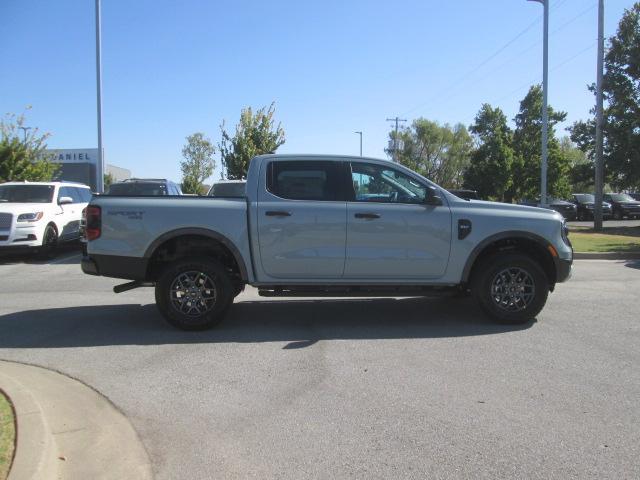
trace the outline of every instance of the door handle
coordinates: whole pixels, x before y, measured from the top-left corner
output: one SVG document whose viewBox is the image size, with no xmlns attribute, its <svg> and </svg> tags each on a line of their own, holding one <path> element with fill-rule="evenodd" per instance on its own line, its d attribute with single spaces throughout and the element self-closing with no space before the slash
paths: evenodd
<svg viewBox="0 0 640 480">
<path fill-rule="evenodd" d="M 364 219 L 376 219 L 380 218 L 380 215 L 375 213 L 355 213 L 355 218 Z"/>
<path fill-rule="evenodd" d="M 291 213 L 290 212 L 282 211 L 266 211 L 265 214 L 266 216 L 279 217 L 286 217 L 291 216 Z"/>
</svg>

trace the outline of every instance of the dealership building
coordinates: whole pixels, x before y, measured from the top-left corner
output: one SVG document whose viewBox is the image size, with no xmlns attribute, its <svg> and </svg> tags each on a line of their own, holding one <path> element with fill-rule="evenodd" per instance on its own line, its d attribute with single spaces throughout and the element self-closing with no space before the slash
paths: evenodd
<svg viewBox="0 0 640 480">
<path fill-rule="evenodd" d="M 45 157 L 52 162 L 60 165 L 60 169 L 57 175 L 57 179 L 61 180 L 78 182 L 89 185 L 93 191 L 96 191 L 98 152 L 97 147 L 92 149 L 53 149 L 45 150 Z M 114 181 L 120 181 L 131 178 L 131 171 L 127 169 L 112 165 L 105 162 L 105 174 L 113 177 Z"/>
</svg>

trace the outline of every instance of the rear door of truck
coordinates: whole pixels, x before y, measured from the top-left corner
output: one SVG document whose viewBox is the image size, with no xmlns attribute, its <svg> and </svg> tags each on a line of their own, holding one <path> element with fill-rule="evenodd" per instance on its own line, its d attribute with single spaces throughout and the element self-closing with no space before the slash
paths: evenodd
<svg viewBox="0 0 640 480">
<path fill-rule="evenodd" d="M 262 175 L 266 175 L 266 189 L 260 189 L 257 210 L 258 239 L 262 269 L 269 276 L 282 279 L 323 278 L 332 279 L 341 278 L 344 271 L 346 242 L 347 208 L 341 186 L 344 182 L 343 163 L 338 161 L 275 159 L 262 166 Z"/>
</svg>

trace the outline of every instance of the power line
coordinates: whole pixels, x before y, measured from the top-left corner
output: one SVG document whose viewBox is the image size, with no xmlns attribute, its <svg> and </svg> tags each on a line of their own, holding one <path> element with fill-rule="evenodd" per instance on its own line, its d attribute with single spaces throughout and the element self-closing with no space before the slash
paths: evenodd
<svg viewBox="0 0 640 480">
<path fill-rule="evenodd" d="M 477 81 L 481 81 L 495 74 L 495 72 L 502 69 L 514 61 L 520 58 L 542 42 L 538 41 L 522 51 L 517 55 L 496 67 L 486 74 L 478 78 Z M 573 17 L 551 32 L 550 36 L 556 34 L 595 8 L 598 5 L 594 4 L 593 5 L 577 14 L 577 15 Z M 440 104 L 453 98 L 462 92 L 458 91 L 446 97 L 439 97 L 435 102 L 436 104 Z"/>
<path fill-rule="evenodd" d="M 523 36 L 530 31 L 533 27 L 539 23 L 543 16 L 541 14 L 521 31 L 485 59 L 470 71 L 464 74 L 457 80 L 451 84 L 437 95 L 434 96 L 430 99 L 403 113 L 404 116 L 435 101 L 441 99 L 444 94 L 456 88 L 468 78 L 496 57 Z M 569 0 L 559 0 L 550 7 L 556 10 Z"/>
<path fill-rule="evenodd" d="M 553 66 L 549 71 L 555 71 L 565 65 L 582 55 L 593 48 L 597 42 L 592 43 L 592 44 L 573 55 L 561 62 Z M 520 86 L 512 91 L 492 102 L 495 104 L 500 102 L 506 98 L 510 97 L 517 92 L 538 82 L 539 82 L 539 77 L 538 77 Z"/>
</svg>

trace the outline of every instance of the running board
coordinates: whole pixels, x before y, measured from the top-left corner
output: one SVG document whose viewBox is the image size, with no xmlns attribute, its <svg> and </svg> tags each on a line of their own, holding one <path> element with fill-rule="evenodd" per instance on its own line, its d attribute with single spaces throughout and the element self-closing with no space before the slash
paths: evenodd
<svg viewBox="0 0 640 480">
<path fill-rule="evenodd" d="M 117 294 L 141 287 L 150 287 L 156 285 L 152 282 L 133 281 L 122 284 L 113 287 L 113 292 Z"/>
<path fill-rule="evenodd" d="M 456 286 L 375 286 L 285 286 L 259 287 L 258 294 L 263 297 L 416 297 L 455 293 L 459 290 Z"/>
</svg>

